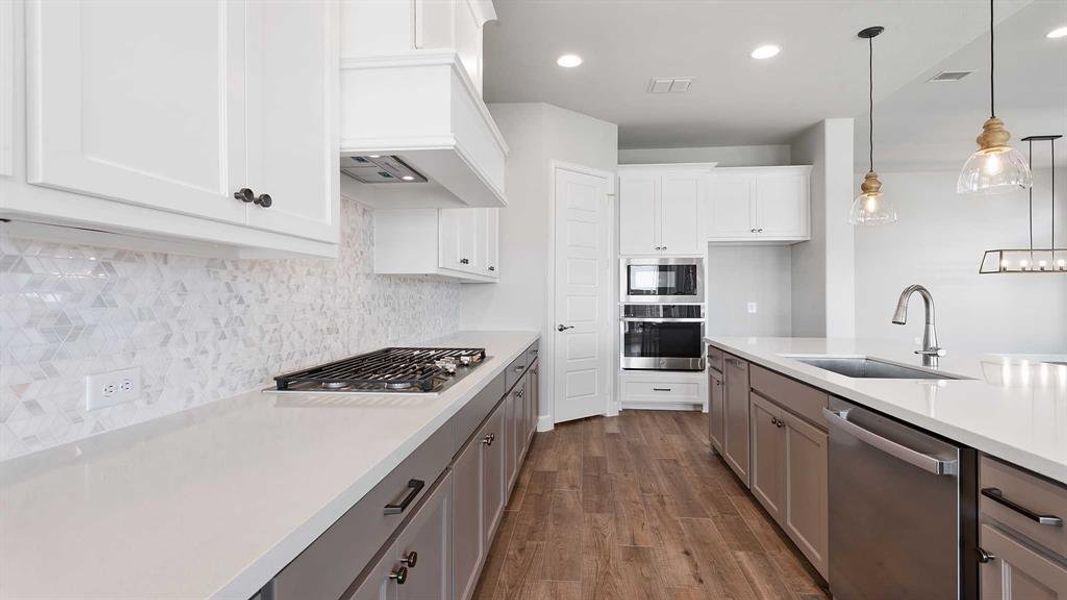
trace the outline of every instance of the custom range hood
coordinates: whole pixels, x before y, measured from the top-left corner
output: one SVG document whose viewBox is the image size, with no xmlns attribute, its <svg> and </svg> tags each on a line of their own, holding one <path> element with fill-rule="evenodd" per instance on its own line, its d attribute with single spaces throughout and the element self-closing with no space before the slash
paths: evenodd
<svg viewBox="0 0 1067 600">
<path fill-rule="evenodd" d="M 412 49 L 389 55 L 342 57 L 340 64 L 341 107 L 340 164 L 342 174 L 342 194 L 375 208 L 484 207 L 506 207 L 504 180 L 508 147 L 456 51 L 449 49 Z"/>
</svg>

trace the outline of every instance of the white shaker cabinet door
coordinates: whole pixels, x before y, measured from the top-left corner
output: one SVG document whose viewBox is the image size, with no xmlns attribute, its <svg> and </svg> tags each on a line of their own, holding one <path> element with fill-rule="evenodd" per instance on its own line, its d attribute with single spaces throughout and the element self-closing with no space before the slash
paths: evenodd
<svg viewBox="0 0 1067 600">
<path fill-rule="evenodd" d="M 242 186 L 253 189 L 258 198 L 266 194 L 272 199 L 269 208 L 257 203 L 248 204 L 248 226 L 329 242 L 338 241 L 339 169 L 335 130 L 338 65 L 336 3 L 299 0 L 255 0 L 246 2 L 246 72 L 247 173 Z"/>
<path fill-rule="evenodd" d="M 663 175 L 660 182 L 660 193 L 659 214 L 661 226 L 660 245 L 665 254 L 688 255 L 701 253 L 699 209 L 703 195 L 705 173 L 668 173 Z"/>
<path fill-rule="evenodd" d="M 32 0 L 27 4 L 27 110 L 28 182 L 133 204 L 242 224 L 246 218 L 246 205 L 233 197 L 244 171 L 244 3 L 223 0 L 130 2 L 116 0 L 91 2 Z"/>
<path fill-rule="evenodd" d="M 714 174 L 709 179 L 710 186 L 708 208 L 706 212 L 706 231 L 708 239 L 731 239 L 752 237 L 756 235 L 755 224 L 756 177 L 752 174 Z"/>
<path fill-rule="evenodd" d="M 659 213 L 656 195 L 660 177 L 654 174 L 635 173 L 619 176 L 619 250 L 621 255 L 636 254 L 651 254 L 659 252 Z"/>
<path fill-rule="evenodd" d="M 759 234 L 764 237 L 807 237 L 809 233 L 809 176 L 807 171 L 788 170 L 790 171 L 761 173 L 757 176 L 756 221 Z"/>
</svg>

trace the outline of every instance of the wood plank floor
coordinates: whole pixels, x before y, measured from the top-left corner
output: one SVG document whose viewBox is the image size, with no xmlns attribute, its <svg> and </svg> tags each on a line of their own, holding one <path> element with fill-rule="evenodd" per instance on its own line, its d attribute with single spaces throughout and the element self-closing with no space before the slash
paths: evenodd
<svg viewBox="0 0 1067 600">
<path fill-rule="evenodd" d="M 697 412 L 625 411 L 618 417 L 589 419 L 558 425 L 554 431 L 538 434 L 518 480 L 482 574 L 474 598 L 496 600 L 520 598 L 552 600 L 590 599 L 745 599 L 754 598 L 827 599 L 819 579 L 717 456 L 710 455 L 706 432 L 706 415 Z"/>
</svg>

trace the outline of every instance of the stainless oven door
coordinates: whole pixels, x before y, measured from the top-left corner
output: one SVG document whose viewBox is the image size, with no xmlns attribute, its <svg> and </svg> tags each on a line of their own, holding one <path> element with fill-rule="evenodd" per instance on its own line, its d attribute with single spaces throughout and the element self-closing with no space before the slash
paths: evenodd
<svg viewBox="0 0 1067 600">
<path fill-rule="evenodd" d="M 621 355 L 621 368 L 626 369 L 675 370 L 700 371 L 704 369 L 704 318 L 644 318 L 622 317 L 620 323 L 622 344 Z"/>
<path fill-rule="evenodd" d="M 703 260 L 698 258 L 628 258 L 621 260 L 620 281 L 620 300 L 624 303 L 704 303 L 703 273 Z"/>
</svg>

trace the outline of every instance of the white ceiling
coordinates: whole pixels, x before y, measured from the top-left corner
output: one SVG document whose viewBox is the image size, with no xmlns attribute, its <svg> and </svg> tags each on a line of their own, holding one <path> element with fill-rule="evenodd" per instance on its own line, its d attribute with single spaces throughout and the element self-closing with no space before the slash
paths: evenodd
<svg viewBox="0 0 1067 600">
<path fill-rule="evenodd" d="M 983 35 L 923 72 L 915 79 L 875 105 L 875 167 L 880 171 L 958 169 L 975 148 L 975 139 L 988 115 L 989 73 L 988 66 L 989 34 Z M 1015 146 L 1025 152 L 1026 144 L 1018 140 L 1029 135 L 1067 134 L 1067 38 L 1049 39 L 1044 35 L 1056 26 L 1067 25 L 1067 0 L 1038 0 L 1015 13 L 996 27 L 996 112 L 1012 133 Z M 865 110 L 857 116 L 855 150 L 857 172 L 868 168 L 867 151 L 868 114 Z M 929 78 L 942 70 L 976 70 L 960 82 L 927 82 Z M 1047 142 L 1034 148 L 1035 167 L 1048 165 Z M 1057 142 L 1057 164 L 1067 165 L 1067 142 L 1067 138 Z M 876 63 L 876 74 L 880 75 L 880 64 Z"/>
<path fill-rule="evenodd" d="M 702 146 L 783 143 L 822 118 L 855 116 L 866 112 L 867 46 L 855 34 L 864 27 L 883 24 L 887 31 L 877 39 L 877 98 L 885 97 L 983 33 L 987 27 L 987 4 L 982 0 L 821 0 L 494 0 L 500 20 L 487 24 L 485 38 L 485 95 L 488 102 L 543 101 L 619 124 L 622 148 Z M 647 94 L 649 79 L 659 77 L 696 77 L 690 94 Z M 771 60 L 757 61 L 749 57 L 751 50 L 764 43 L 779 43 L 783 52 Z M 554 63 L 558 55 L 568 52 L 580 54 L 586 62 L 576 69 L 562 69 Z M 1027 4 L 1030 0 L 997 0 L 999 21 Z"/>
</svg>

